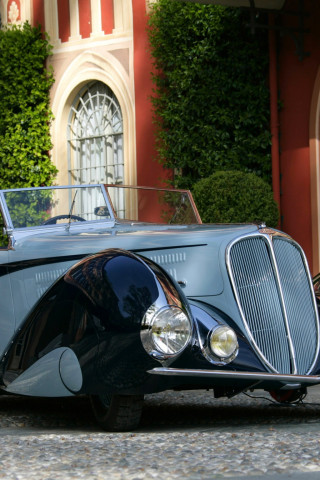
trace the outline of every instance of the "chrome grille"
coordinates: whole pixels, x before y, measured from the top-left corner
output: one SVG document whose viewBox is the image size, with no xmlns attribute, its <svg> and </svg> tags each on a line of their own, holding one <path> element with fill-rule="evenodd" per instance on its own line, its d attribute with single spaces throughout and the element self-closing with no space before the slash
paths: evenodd
<svg viewBox="0 0 320 480">
<path fill-rule="evenodd" d="M 318 320 L 308 272 L 303 254 L 299 246 L 286 237 L 278 236 L 272 236 L 273 240 L 267 235 L 255 235 L 241 238 L 230 247 L 228 255 L 229 272 L 240 309 L 243 321 L 252 343 L 257 352 L 267 366 L 272 370 L 284 374 L 290 373 L 307 374 L 311 369 L 318 353 L 319 343 Z"/>
</svg>

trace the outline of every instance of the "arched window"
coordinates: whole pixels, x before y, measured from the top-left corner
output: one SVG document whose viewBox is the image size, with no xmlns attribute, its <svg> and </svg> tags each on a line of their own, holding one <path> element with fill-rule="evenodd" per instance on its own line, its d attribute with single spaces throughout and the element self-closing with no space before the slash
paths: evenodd
<svg viewBox="0 0 320 480">
<path fill-rule="evenodd" d="M 81 184 L 104 183 L 122 184 L 124 180 L 123 137 L 123 126 L 122 115 L 119 103 L 111 89 L 102 82 L 92 82 L 81 90 L 75 99 L 71 108 L 68 124 L 68 171 L 70 184 Z"/>
</svg>

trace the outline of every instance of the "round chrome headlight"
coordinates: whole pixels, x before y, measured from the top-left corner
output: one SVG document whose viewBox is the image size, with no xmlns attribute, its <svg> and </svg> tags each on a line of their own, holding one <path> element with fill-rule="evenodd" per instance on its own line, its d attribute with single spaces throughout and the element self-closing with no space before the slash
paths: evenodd
<svg viewBox="0 0 320 480">
<path fill-rule="evenodd" d="M 156 311 L 153 305 L 147 312 L 143 320 L 142 325 L 141 338 L 143 345 L 147 352 L 153 356 L 160 358 L 165 358 L 179 354 L 186 346 L 189 342 L 191 337 L 191 324 L 187 315 L 183 310 L 176 306 L 167 306 Z"/>
<path fill-rule="evenodd" d="M 226 326 L 219 326 L 210 332 L 209 339 L 209 346 L 212 353 L 218 358 L 225 361 L 230 361 L 234 359 L 237 354 L 239 348 L 236 334 L 230 327 Z"/>
</svg>

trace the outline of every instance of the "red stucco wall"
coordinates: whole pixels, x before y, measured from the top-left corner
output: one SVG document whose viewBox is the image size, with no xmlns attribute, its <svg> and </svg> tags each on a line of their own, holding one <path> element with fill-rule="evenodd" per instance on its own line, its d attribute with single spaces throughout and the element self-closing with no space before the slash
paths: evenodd
<svg viewBox="0 0 320 480">
<path fill-rule="evenodd" d="M 303 246 L 311 265 L 312 252 L 311 211 L 310 176 L 309 124 L 311 101 L 316 76 L 320 61 L 320 2 L 315 2 L 311 0 L 305 0 L 305 9 L 310 15 L 305 21 L 305 26 L 310 29 L 310 33 L 306 34 L 304 38 L 305 50 L 310 52 L 310 56 L 300 61 L 296 53 L 296 49 L 293 39 L 288 35 L 279 38 L 279 96 L 283 106 L 280 112 L 280 153 L 282 229 L 294 237 Z M 281 22 L 287 27 L 296 27 L 298 23 L 298 17 L 291 15 L 284 15 Z M 298 11 L 298 0 L 288 0 L 284 9 Z"/>
<path fill-rule="evenodd" d="M 44 0 L 33 0 L 32 6 L 32 10 L 33 16 L 32 14 L 33 24 L 35 26 L 39 25 L 43 26 L 44 24 Z"/>
<path fill-rule="evenodd" d="M 80 23 L 80 34 L 84 40 L 84 38 L 88 38 L 90 37 L 91 29 L 91 7 L 90 0 L 78 0 L 79 15 Z"/>
<path fill-rule="evenodd" d="M 57 7 L 58 5 L 58 10 L 59 32 L 59 38 L 60 38 L 62 42 L 67 42 L 70 36 L 70 15 L 69 2 L 65 2 L 64 0 L 58 0 Z"/>
<path fill-rule="evenodd" d="M 113 4 L 113 0 L 101 0 L 101 12 L 102 28 L 105 34 L 113 33 L 112 32 L 112 31 L 114 27 Z"/>
<path fill-rule="evenodd" d="M 154 159 L 156 154 L 155 147 L 154 127 L 152 123 L 152 108 L 150 100 L 153 86 L 151 79 L 152 62 L 149 50 L 148 39 L 146 33 L 147 23 L 146 0 L 132 0 L 133 10 L 134 48 L 135 107 L 136 109 L 136 138 L 137 160 L 137 184 L 141 186 L 162 186 L 165 174 L 162 168 Z"/>
</svg>

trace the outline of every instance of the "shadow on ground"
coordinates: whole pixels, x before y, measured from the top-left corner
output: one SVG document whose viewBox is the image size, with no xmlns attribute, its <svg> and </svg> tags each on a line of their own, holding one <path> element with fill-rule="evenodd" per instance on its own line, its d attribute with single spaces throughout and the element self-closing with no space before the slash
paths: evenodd
<svg viewBox="0 0 320 480">
<path fill-rule="evenodd" d="M 145 429 L 154 429 L 182 427 L 189 428 L 220 428 L 267 426 L 271 428 L 289 424 L 320 423 L 320 403 L 309 404 L 307 397 L 303 405 L 282 405 L 270 402 L 267 393 L 265 395 L 266 399 L 262 398 L 257 399 L 248 397 L 242 394 L 232 399 L 214 399 L 211 391 L 200 394 L 196 392 L 186 392 L 175 394 L 170 392 L 159 394 L 150 401 L 146 400 L 146 405 L 142 416 L 141 427 Z M 173 395 L 177 395 L 176 400 Z"/>
<path fill-rule="evenodd" d="M 263 399 L 251 399 L 242 394 L 232 399 L 214 399 L 212 392 L 166 392 L 146 396 L 140 427 L 138 431 L 144 432 L 155 431 L 193 429 L 198 430 L 242 427 L 246 428 L 266 426 L 270 428 L 278 428 L 282 426 L 320 423 L 320 404 L 291 406 L 280 406 Z M 42 430 L 47 429 L 91 430 L 99 431 L 99 427 L 95 423 L 88 398 L 84 397 L 57 399 L 6 396 L 0 396 L 0 428 L 38 428 Z"/>
</svg>

